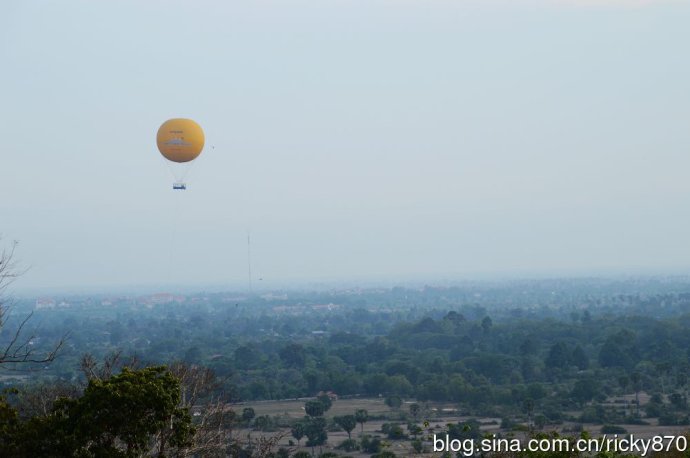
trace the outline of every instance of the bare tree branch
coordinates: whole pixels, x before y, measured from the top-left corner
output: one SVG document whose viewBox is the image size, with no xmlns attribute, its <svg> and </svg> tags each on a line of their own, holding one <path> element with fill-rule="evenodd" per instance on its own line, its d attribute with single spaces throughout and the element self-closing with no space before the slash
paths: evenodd
<svg viewBox="0 0 690 458">
<path fill-rule="evenodd" d="M 10 249 L 3 248 L 0 254 L 0 294 L 3 293 L 6 288 L 19 277 L 25 273 L 28 269 L 20 269 L 17 262 L 13 259 L 18 242 L 16 240 L 11 243 Z"/>
<path fill-rule="evenodd" d="M 97 359 L 92 355 L 88 353 L 84 354 L 80 361 L 80 369 L 88 381 L 95 380 L 104 380 L 108 379 L 126 367 L 133 369 L 140 368 L 140 363 L 139 358 L 135 355 L 130 356 L 123 358 L 122 349 L 118 349 L 104 357 L 103 362 L 99 363 Z"/>
<path fill-rule="evenodd" d="M 30 334 L 26 338 L 25 327 L 33 315 L 31 311 L 19 324 L 14 330 L 7 343 L 0 347 L 0 365 L 31 363 L 39 364 L 53 361 L 66 342 L 69 333 L 62 336 L 58 342 L 45 353 L 39 355 L 33 347 L 34 334 Z M 18 242 L 14 241 L 9 248 L 3 248 L 0 252 L 0 338 L 4 330 L 7 330 L 10 316 L 10 308 L 5 302 L 3 295 L 9 285 L 28 270 L 20 268 L 14 257 Z M 6 370 L 8 366 L 0 366 Z"/>
</svg>

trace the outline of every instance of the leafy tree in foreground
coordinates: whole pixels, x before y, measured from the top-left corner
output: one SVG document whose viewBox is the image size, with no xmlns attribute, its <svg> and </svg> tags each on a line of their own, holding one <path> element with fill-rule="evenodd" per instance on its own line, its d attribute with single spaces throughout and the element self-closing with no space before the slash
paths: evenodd
<svg viewBox="0 0 690 458">
<path fill-rule="evenodd" d="M 417 418 L 421 410 L 420 405 L 416 403 L 412 403 L 409 407 L 410 414 L 412 415 L 415 421 L 417 421 Z"/>
<path fill-rule="evenodd" d="M 347 415 L 335 417 L 335 422 L 346 431 L 348 435 L 348 439 L 351 439 L 351 432 L 356 426 L 356 419 L 354 415 Z"/>
<path fill-rule="evenodd" d="M 16 450 L 16 441 L 20 425 L 17 411 L 11 407 L 4 396 L 0 396 L 0 455 L 4 455 L 11 456 L 8 452 Z"/>
<path fill-rule="evenodd" d="M 243 409 L 242 415 L 242 419 L 246 424 L 248 427 L 256 415 L 254 409 L 250 407 L 248 407 Z"/>
<path fill-rule="evenodd" d="M 321 446 L 325 444 L 328 438 L 326 430 L 326 420 L 322 417 L 313 417 L 306 420 L 305 425 L 305 434 L 308 439 L 306 445 L 312 448 L 312 455 L 314 455 L 314 446 Z"/>
<path fill-rule="evenodd" d="M 387 396 L 385 400 L 385 404 L 392 409 L 395 410 L 399 409 L 401 406 L 403 401 L 402 400 L 399 396 Z"/>
<path fill-rule="evenodd" d="M 291 429 L 291 434 L 298 442 L 298 447 L 300 446 L 300 442 L 303 437 L 304 437 L 305 433 L 305 427 L 304 423 L 300 421 L 295 424 Z"/>
<path fill-rule="evenodd" d="M 355 417 L 357 422 L 360 423 L 361 427 L 361 432 L 363 435 L 363 425 L 368 419 L 368 411 L 365 409 L 357 409 L 355 413 Z"/>
<path fill-rule="evenodd" d="M 323 404 L 324 412 L 324 413 L 329 410 L 332 406 L 332 402 L 333 402 L 331 398 L 328 394 L 323 394 L 319 396 L 318 395 L 317 400 Z"/>
<path fill-rule="evenodd" d="M 165 457 L 171 449 L 189 447 L 194 431 L 188 411 L 178 407 L 180 400 L 179 381 L 163 367 L 151 367 L 135 371 L 125 368 L 121 373 L 105 380 L 91 380 L 80 398 L 72 399 L 62 398 L 56 402 L 52 412 L 47 416 L 33 418 L 16 429 L 14 436 L 14 448 L 0 450 L 0 456 L 83 457 L 127 457 L 152 456 Z M 160 434 L 169 430 L 170 434 Z"/>
<path fill-rule="evenodd" d="M 305 403 L 305 410 L 306 414 L 310 417 L 320 417 L 324 415 L 326 409 L 323 403 L 317 400 L 310 400 Z"/>
</svg>

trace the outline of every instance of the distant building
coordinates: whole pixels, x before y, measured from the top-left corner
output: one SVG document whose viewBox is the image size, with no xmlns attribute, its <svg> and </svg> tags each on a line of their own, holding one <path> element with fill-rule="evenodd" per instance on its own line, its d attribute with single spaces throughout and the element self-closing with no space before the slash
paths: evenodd
<svg viewBox="0 0 690 458">
<path fill-rule="evenodd" d="M 320 397 L 325 395 L 329 397 L 332 400 L 330 401 L 334 401 L 338 400 L 338 395 L 332 391 L 320 391 L 317 395 L 317 397 Z"/>
<path fill-rule="evenodd" d="M 341 308 L 341 305 L 337 304 L 330 303 L 328 304 L 320 304 L 312 305 L 312 309 L 316 311 L 330 311 L 335 310 Z"/>
<path fill-rule="evenodd" d="M 150 296 L 145 297 L 141 299 L 141 303 L 145 305 L 160 305 L 172 303 L 184 303 L 187 297 L 179 295 L 175 295 L 168 293 L 158 293 Z"/>
<path fill-rule="evenodd" d="M 55 308 L 56 304 L 56 301 L 52 298 L 39 298 L 36 300 L 35 307 L 37 309 L 50 309 Z"/>
<path fill-rule="evenodd" d="M 260 297 L 265 300 L 287 300 L 289 295 L 285 293 L 281 294 L 269 293 L 267 293 L 260 296 Z"/>
</svg>

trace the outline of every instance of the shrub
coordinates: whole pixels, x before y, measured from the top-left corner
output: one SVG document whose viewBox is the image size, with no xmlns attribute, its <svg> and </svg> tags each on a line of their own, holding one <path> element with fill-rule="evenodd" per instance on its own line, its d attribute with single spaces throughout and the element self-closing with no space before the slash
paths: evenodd
<svg viewBox="0 0 690 458">
<path fill-rule="evenodd" d="M 624 428 L 620 426 L 614 425 L 605 425 L 601 427 L 600 432 L 603 434 L 627 434 L 627 430 Z"/>
<path fill-rule="evenodd" d="M 305 451 L 298 451 L 292 455 L 292 458 L 312 458 L 310 453 L 309 453 Z"/>
<path fill-rule="evenodd" d="M 379 453 L 372 455 L 372 457 L 370 458 L 395 458 L 396 456 L 394 452 L 388 451 L 383 451 Z"/>
<path fill-rule="evenodd" d="M 508 417 L 504 417 L 501 421 L 500 428 L 503 429 L 508 430 L 512 429 L 515 424 L 515 422 L 509 418 Z"/>
<path fill-rule="evenodd" d="M 394 440 L 404 439 L 406 436 L 404 432 L 402 427 L 398 424 L 383 424 L 382 431 L 387 435 L 389 439 Z"/>
<path fill-rule="evenodd" d="M 360 448 L 358 442 L 354 439 L 346 439 L 337 446 L 336 445 L 336 449 L 343 450 L 349 452 L 357 450 Z"/>
<path fill-rule="evenodd" d="M 659 418 L 659 426 L 671 426 L 686 425 L 690 424 L 690 422 L 687 416 L 683 417 L 672 413 L 663 413 Z"/>
<path fill-rule="evenodd" d="M 380 437 L 376 436 L 373 437 L 368 435 L 366 435 L 361 438 L 361 450 L 367 453 L 373 454 L 381 452 L 382 445 Z"/>
</svg>

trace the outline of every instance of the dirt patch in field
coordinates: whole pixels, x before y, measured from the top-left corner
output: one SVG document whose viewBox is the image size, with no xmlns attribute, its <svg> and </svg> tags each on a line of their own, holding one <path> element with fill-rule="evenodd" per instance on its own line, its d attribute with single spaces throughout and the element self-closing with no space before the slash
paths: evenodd
<svg viewBox="0 0 690 458">
<path fill-rule="evenodd" d="M 302 399 L 273 401 L 261 401 L 241 403 L 234 406 L 235 410 L 241 412 L 243 408 L 249 407 L 253 408 L 257 416 L 262 415 L 284 415 L 294 418 L 301 418 L 305 416 L 304 406 L 306 401 L 314 398 L 300 398 Z M 390 408 L 386 406 L 383 399 L 374 398 L 376 399 L 355 399 L 337 400 L 333 402 L 332 406 L 326 413 L 326 418 L 350 414 L 354 414 L 355 410 L 363 409 L 367 410 L 370 416 L 377 416 L 387 414 L 392 412 Z"/>
</svg>

